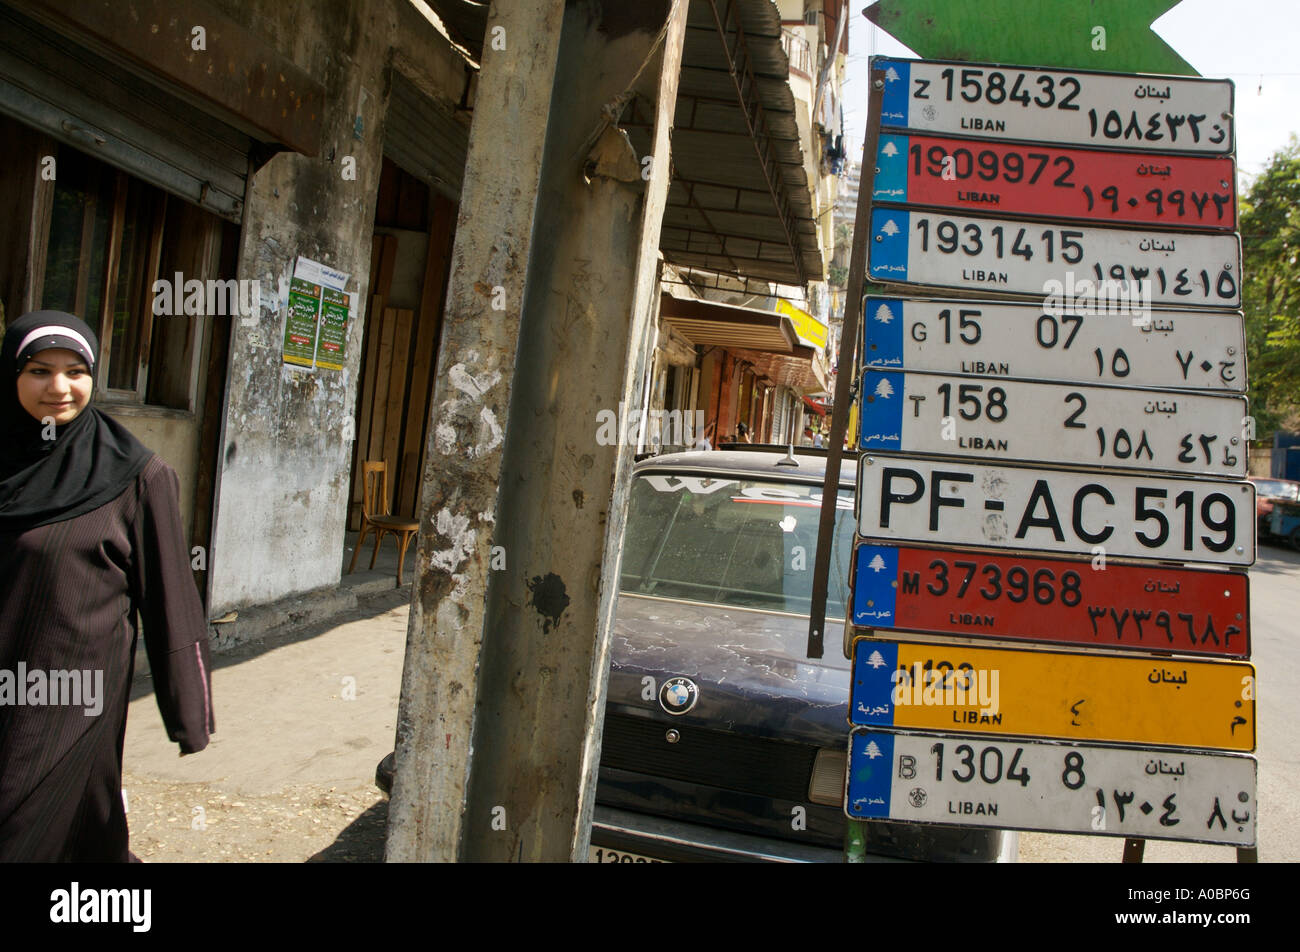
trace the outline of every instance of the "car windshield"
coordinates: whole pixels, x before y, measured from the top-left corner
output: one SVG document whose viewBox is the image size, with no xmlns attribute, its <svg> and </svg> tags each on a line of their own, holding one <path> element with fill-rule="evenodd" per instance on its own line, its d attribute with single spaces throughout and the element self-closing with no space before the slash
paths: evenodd
<svg viewBox="0 0 1300 952">
<path fill-rule="evenodd" d="M 1270 480 L 1263 479 L 1254 481 L 1259 495 L 1288 499 L 1297 499 L 1297 491 L 1300 487 L 1295 483 L 1282 480 Z"/>
<path fill-rule="evenodd" d="M 822 494 L 820 485 L 665 473 L 643 475 L 634 482 L 624 543 L 621 580 L 622 592 L 808 615 L 810 608 Z M 853 531 L 853 491 L 840 490 L 825 615 L 829 618 L 844 617 Z"/>
</svg>

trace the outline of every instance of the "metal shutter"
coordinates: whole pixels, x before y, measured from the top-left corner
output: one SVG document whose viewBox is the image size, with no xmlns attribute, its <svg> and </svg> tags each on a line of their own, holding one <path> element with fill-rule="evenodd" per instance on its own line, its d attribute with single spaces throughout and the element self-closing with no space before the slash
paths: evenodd
<svg viewBox="0 0 1300 952">
<path fill-rule="evenodd" d="M 392 74 L 392 86 L 385 122 L 383 152 L 407 172 L 428 183 L 453 201 L 459 202 L 468 147 L 468 127 L 457 121 L 453 114 L 422 93 L 395 69 Z"/>
<path fill-rule="evenodd" d="M 248 136 L 128 70 L 0 4 L 0 111 L 53 137 L 228 220 L 240 222 L 252 141 Z"/>
</svg>

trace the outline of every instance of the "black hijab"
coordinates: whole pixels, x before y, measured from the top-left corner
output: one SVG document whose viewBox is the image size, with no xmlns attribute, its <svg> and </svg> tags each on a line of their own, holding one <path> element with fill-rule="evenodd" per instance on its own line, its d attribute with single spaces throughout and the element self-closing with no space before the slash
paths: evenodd
<svg viewBox="0 0 1300 952">
<path fill-rule="evenodd" d="M 17 376 L 31 355 L 51 348 L 66 348 L 81 354 L 93 375 L 98 357 L 98 339 L 90 327 L 78 318 L 60 311 L 35 311 L 21 317 L 8 327 L 0 352 L 0 531 L 21 531 L 70 519 L 95 509 L 120 495 L 154 455 L 125 428 L 93 405 L 93 398 L 71 422 L 55 427 L 53 439 L 46 439 L 45 426 L 22 407 L 17 398 Z"/>
</svg>

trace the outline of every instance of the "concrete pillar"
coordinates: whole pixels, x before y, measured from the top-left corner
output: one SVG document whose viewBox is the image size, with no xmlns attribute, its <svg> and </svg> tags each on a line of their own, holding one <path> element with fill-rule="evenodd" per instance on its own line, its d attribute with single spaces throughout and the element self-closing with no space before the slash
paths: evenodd
<svg viewBox="0 0 1300 952">
<path fill-rule="evenodd" d="M 489 544 L 495 518 L 524 287 L 565 0 L 536 3 L 497 5 L 489 16 L 469 144 L 430 417 L 430 441 L 423 481 L 416 567 L 396 736 L 396 771 L 390 806 L 386 859 L 398 861 L 455 861 L 459 856 L 471 755 L 472 727 L 491 561 Z"/>
<path fill-rule="evenodd" d="M 612 623 L 633 446 L 603 442 L 598 412 L 639 406 L 657 300 L 657 249 L 670 169 L 668 135 L 676 94 L 687 3 L 579 0 L 564 7 L 562 34 L 549 14 L 527 37 L 539 43 L 542 28 L 560 37 L 545 145 L 533 243 L 511 260 L 511 276 L 528 263 L 518 340 L 477 344 L 471 331 L 494 316 L 486 307 L 495 279 L 483 274 L 510 208 L 471 200 L 470 185 L 503 173 L 476 167 L 476 144 L 491 135 L 498 153 L 513 153 L 522 134 L 532 144 L 534 129 L 494 121 L 507 103 L 485 52 L 452 278 L 448 324 L 436 388 L 431 455 L 398 732 L 398 756 L 387 856 L 394 860 L 551 861 L 586 858 L 599 754 Z M 633 92 L 656 107 L 651 163 L 634 154 L 623 133 L 610 123 Z M 530 67 L 515 95 L 531 103 L 543 77 Z M 464 304 L 483 295 L 477 314 Z"/>
<path fill-rule="evenodd" d="M 273 50 L 297 50 L 323 84 L 319 156 L 277 153 L 247 183 L 236 277 L 260 282 L 261 311 L 256 320 L 231 320 L 220 458 L 215 462 L 214 519 L 210 563 L 210 615 L 338 584 L 341 572 L 356 401 L 368 288 L 375 201 L 382 165 L 382 96 L 393 27 L 389 5 L 372 0 L 295 6 L 270 0 L 242 0 L 229 6 L 237 21 L 257 24 L 257 32 Z M 293 369 L 281 359 L 285 318 L 281 301 L 299 255 L 349 274 L 355 308 L 348 320 L 344 371 Z"/>
</svg>

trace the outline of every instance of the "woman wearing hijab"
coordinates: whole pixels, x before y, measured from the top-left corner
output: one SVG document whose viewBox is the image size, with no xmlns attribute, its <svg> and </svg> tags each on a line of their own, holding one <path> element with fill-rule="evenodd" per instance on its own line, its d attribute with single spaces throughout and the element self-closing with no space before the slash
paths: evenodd
<svg viewBox="0 0 1300 952">
<path fill-rule="evenodd" d="M 115 421 L 90 403 L 99 341 L 86 323 L 63 312 L 38 310 L 10 325 L 0 348 L 0 861 L 126 861 L 131 858 L 121 786 L 123 742 L 140 618 L 158 703 L 168 735 L 185 755 L 204 749 L 214 728 L 206 621 L 192 575 L 181 522 L 177 474 Z"/>
</svg>

